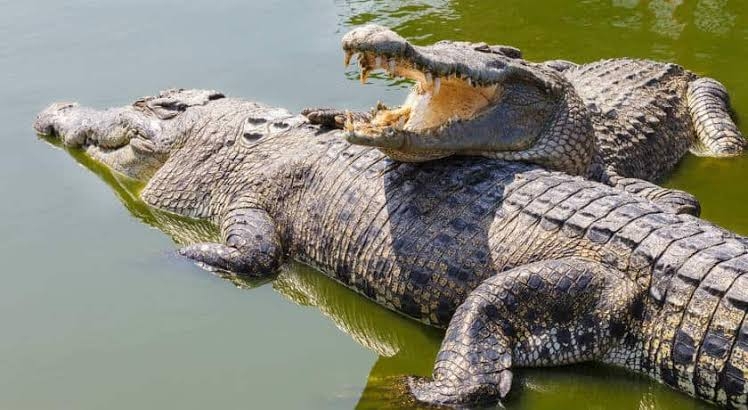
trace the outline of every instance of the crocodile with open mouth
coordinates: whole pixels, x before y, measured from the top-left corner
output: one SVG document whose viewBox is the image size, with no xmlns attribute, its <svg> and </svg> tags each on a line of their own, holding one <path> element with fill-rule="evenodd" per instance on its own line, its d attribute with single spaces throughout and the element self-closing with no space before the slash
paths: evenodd
<svg viewBox="0 0 748 410">
<path fill-rule="evenodd" d="M 659 188 L 650 182 L 657 182 L 667 175 L 687 151 L 706 156 L 732 156 L 742 153 L 745 142 L 730 115 L 727 92 L 723 85 L 712 79 L 698 76 L 677 65 L 644 60 L 615 59 L 580 65 L 561 60 L 533 63 L 522 59 L 520 50 L 512 47 L 442 40 L 430 46 L 414 46 L 387 27 L 372 24 L 352 29 L 341 40 L 347 63 L 357 54 L 363 83 L 372 70 L 382 69 L 394 76 L 408 78 L 416 83 L 402 106 L 390 110 L 380 104 L 370 113 L 348 113 L 340 110 L 312 108 L 304 112 L 313 122 L 346 129 L 348 142 L 377 147 L 394 159 L 408 162 L 425 161 L 457 154 L 533 162 L 554 169 L 600 181 L 672 206 L 678 212 L 699 215 L 698 201 L 684 192 Z"/>
<path fill-rule="evenodd" d="M 677 215 L 641 197 L 587 179 L 544 169 L 538 165 L 474 157 L 456 157 L 421 163 L 394 162 L 376 148 L 350 144 L 333 131 L 311 124 L 306 117 L 262 104 L 230 98 L 214 91 L 170 90 L 123 107 L 100 111 L 66 103 L 53 105 L 39 114 L 33 126 L 39 134 L 58 136 L 64 145 L 88 154 L 112 170 L 147 183 L 138 195 L 153 208 L 211 222 L 221 233 L 215 241 L 187 244 L 179 253 L 207 267 L 236 275 L 266 277 L 277 271 L 284 259 L 292 258 L 315 267 L 360 294 L 408 317 L 447 330 L 431 379 L 407 379 L 410 394 L 426 403 L 457 405 L 495 403 L 509 395 L 514 367 L 559 365 L 589 361 L 604 362 L 638 372 L 698 398 L 734 408 L 745 408 L 748 396 L 748 240 L 691 215 Z"/>
</svg>

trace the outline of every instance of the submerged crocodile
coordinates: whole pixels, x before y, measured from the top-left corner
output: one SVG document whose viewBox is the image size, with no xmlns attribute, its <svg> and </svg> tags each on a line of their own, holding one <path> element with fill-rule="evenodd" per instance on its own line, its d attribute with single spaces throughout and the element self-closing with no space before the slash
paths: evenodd
<svg viewBox="0 0 748 410">
<path fill-rule="evenodd" d="M 336 131 L 326 131 L 285 110 L 225 97 L 216 92 L 171 90 L 124 107 L 100 111 L 65 103 L 56 103 L 38 115 L 34 127 L 39 134 L 58 135 L 66 146 L 77 147 L 115 171 L 146 182 L 140 198 L 157 209 L 211 221 L 220 229 L 220 241 L 185 245 L 179 253 L 206 266 L 240 275 L 266 276 L 276 271 L 285 257 L 305 262 L 368 298 L 412 318 L 447 330 L 431 379 L 408 378 L 408 390 L 417 400 L 437 404 L 468 404 L 500 401 L 511 391 L 513 367 L 548 366 L 589 361 L 608 363 L 647 375 L 687 394 L 734 408 L 746 407 L 748 359 L 748 240 L 693 216 L 673 214 L 645 199 L 592 181 L 544 169 L 536 165 L 472 157 L 417 163 L 395 163 L 375 148 L 348 144 Z"/>
<path fill-rule="evenodd" d="M 640 194 L 661 203 L 672 203 L 678 211 L 698 214 L 698 201 L 683 192 L 663 190 L 644 181 L 657 182 L 669 173 L 687 151 L 706 156 L 729 156 L 741 154 L 745 142 L 730 116 L 728 94 L 723 85 L 712 79 L 698 76 L 677 65 L 644 60 L 614 59 L 581 65 L 559 60 L 538 64 L 522 60 L 520 50 L 506 46 L 491 46 L 481 43 L 442 41 L 429 46 L 414 46 L 386 27 L 370 24 L 352 30 L 342 38 L 347 64 L 354 53 L 358 55 L 363 83 L 373 69 L 382 68 L 392 75 L 413 80 L 416 85 L 401 107 L 390 109 L 380 105 L 370 113 L 346 113 L 333 109 L 310 109 L 304 112 L 313 122 L 345 128 L 349 142 L 378 147 L 393 158 L 402 161 L 424 161 L 456 154 L 477 155 L 500 159 L 529 161 L 572 174 L 580 175 Z"/>
</svg>

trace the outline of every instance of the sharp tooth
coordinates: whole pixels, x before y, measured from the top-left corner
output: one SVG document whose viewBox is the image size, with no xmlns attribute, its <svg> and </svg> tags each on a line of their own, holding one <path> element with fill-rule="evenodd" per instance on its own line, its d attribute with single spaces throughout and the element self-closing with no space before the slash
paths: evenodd
<svg viewBox="0 0 748 410">
<path fill-rule="evenodd" d="M 383 102 L 379 101 L 378 100 L 376 106 L 372 108 L 372 115 L 375 116 L 376 116 L 377 113 L 382 110 L 388 110 L 388 108 Z"/>
<path fill-rule="evenodd" d="M 353 115 L 350 111 L 346 110 L 345 115 L 346 121 L 345 119 L 344 127 L 347 131 L 351 131 L 351 133 L 354 129 L 353 124 Z"/>
<path fill-rule="evenodd" d="M 440 77 L 436 77 L 434 80 L 433 89 L 433 94 L 434 96 L 438 95 L 438 94 L 440 90 L 441 81 Z"/>
<path fill-rule="evenodd" d="M 466 80 L 468 84 L 468 85 L 472 86 L 473 84 L 472 79 L 469 77 L 468 76 Z"/>
<path fill-rule="evenodd" d="M 390 75 L 395 73 L 396 65 L 396 61 L 393 57 L 391 60 L 390 58 L 388 62 L 389 68 Z"/>
<path fill-rule="evenodd" d="M 368 67 L 362 67 L 360 73 L 360 80 L 362 84 L 365 84 L 367 80 L 370 70 Z"/>
<path fill-rule="evenodd" d="M 403 129 L 405 125 L 406 121 L 405 117 L 403 116 L 401 116 L 398 121 L 396 125 L 396 128 Z"/>
<path fill-rule="evenodd" d="M 425 76 L 426 78 L 426 83 L 430 85 L 433 81 L 433 74 L 432 76 L 431 72 L 427 72 Z"/>
<path fill-rule="evenodd" d="M 351 51 L 346 50 L 345 52 L 344 61 L 344 68 L 347 68 L 349 65 L 352 57 L 354 53 Z"/>
<path fill-rule="evenodd" d="M 375 59 L 375 69 L 378 69 L 382 67 L 382 57 L 380 56 L 376 56 Z"/>
</svg>

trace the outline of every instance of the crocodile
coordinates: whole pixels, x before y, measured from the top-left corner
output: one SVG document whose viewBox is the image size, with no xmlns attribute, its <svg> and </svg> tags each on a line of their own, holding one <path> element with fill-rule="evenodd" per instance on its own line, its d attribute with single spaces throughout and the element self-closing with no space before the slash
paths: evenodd
<svg viewBox="0 0 748 410">
<path fill-rule="evenodd" d="M 386 27 L 370 24 L 352 29 L 341 39 L 347 66 L 354 54 L 358 56 L 362 83 L 376 69 L 414 81 L 415 85 L 401 107 L 390 109 L 380 104 L 369 113 L 347 113 L 338 109 L 310 108 L 303 112 L 315 123 L 346 129 L 346 138 L 353 143 L 378 147 L 394 159 L 402 161 L 426 161 L 456 154 L 535 162 L 549 168 L 587 177 L 664 203 L 673 202 L 677 210 L 698 215 L 698 201 L 681 191 L 664 191 L 650 182 L 662 181 L 687 151 L 704 156 L 733 156 L 742 153 L 745 141 L 730 115 L 728 94 L 724 86 L 712 78 L 700 77 L 676 64 L 623 58 L 606 60 L 580 65 L 562 60 L 534 63 L 524 60 L 519 49 L 508 46 L 451 41 L 441 41 L 428 46 L 416 46 Z"/>
<path fill-rule="evenodd" d="M 287 258 L 308 264 L 369 299 L 415 320 L 446 330 L 431 378 L 403 378 L 403 389 L 415 400 L 438 405 L 492 404 L 510 397 L 514 367 L 550 366 L 593 361 L 619 366 L 645 375 L 692 396 L 731 408 L 746 408 L 748 360 L 748 240 L 694 216 L 675 214 L 644 198 L 581 177 L 550 170 L 535 164 L 474 157 L 452 157 L 437 161 L 410 163 L 393 161 L 376 148 L 350 144 L 335 130 L 327 130 L 285 110 L 202 90 L 170 90 L 123 107 L 100 110 L 59 102 L 39 113 L 33 129 L 99 161 L 113 171 L 144 182 L 139 199 L 160 211 L 208 221 L 220 231 L 218 241 L 185 244 L 178 252 L 206 268 L 241 277 L 270 277 Z"/>
</svg>

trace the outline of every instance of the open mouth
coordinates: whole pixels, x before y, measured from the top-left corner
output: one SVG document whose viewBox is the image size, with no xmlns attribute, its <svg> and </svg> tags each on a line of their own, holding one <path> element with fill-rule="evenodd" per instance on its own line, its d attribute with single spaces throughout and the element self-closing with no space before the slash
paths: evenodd
<svg viewBox="0 0 748 410">
<path fill-rule="evenodd" d="M 345 66 L 354 58 L 358 60 L 361 82 L 365 83 L 370 73 L 375 70 L 384 70 L 391 76 L 409 79 L 415 82 L 412 91 L 400 107 L 390 109 L 380 104 L 372 110 L 370 119 L 348 115 L 344 127 L 350 140 L 368 140 L 381 138 L 376 145 L 396 149 L 403 143 L 402 139 L 386 137 L 399 133 L 412 133 L 427 134 L 437 132 L 455 122 L 468 120 L 480 115 L 486 108 L 494 104 L 502 95 L 502 79 L 506 77 L 507 66 L 502 61 L 520 57 L 520 51 L 507 46 L 499 49 L 482 44 L 455 42 L 439 42 L 429 46 L 421 47 L 412 45 L 393 31 L 377 25 L 367 25 L 353 30 L 344 36 L 342 45 L 345 53 Z"/>
</svg>

